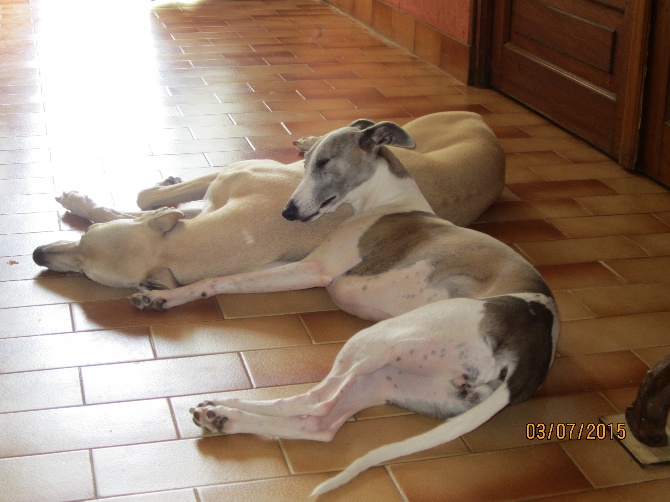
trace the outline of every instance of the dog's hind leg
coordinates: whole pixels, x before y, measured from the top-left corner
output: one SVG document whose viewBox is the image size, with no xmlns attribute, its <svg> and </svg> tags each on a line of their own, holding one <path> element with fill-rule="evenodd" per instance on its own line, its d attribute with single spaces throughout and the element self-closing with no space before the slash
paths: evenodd
<svg viewBox="0 0 670 502">
<path fill-rule="evenodd" d="M 340 398 L 348 393 L 350 388 L 357 386 L 362 379 L 368 378 L 391 363 L 397 364 L 398 351 L 405 344 L 401 343 L 387 343 L 378 333 L 383 332 L 388 322 L 382 322 L 358 333 L 347 342 L 338 354 L 328 375 L 317 385 L 303 394 L 285 398 L 270 400 L 242 400 L 234 398 L 207 402 L 202 404 L 215 406 L 220 405 L 266 416 L 286 417 L 296 415 L 327 416 L 337 406 Z M 384 400 L 380 392 L 380 386 L 376 386 L 376 397 Z"/>
<path fill-rule="evenodd" d="M 235 399 L 226 399 L 201 403 L 195 409 L 191 409 L 195 423 L 207 431 L 231 433 L 247 432 L 285 437 L 305 438 L 325 441 L 330 440 L 342 424 L 357 412 L 365 408 L 383 403 L 389 398 L 391 363 L 396 361 L 398 344 L 387 344 L 384 335 L 388 322 L 382 322 L 358 333 L 347 342 L 337 356 L 331 370 L 324 380 L 306 393 L 281 399 L 255 401 Z"/>
<path fill-rule="evenodd" d="M 167 206 L 177 206 L 178 204 L 201 200 L 203 199 L 210 185 L 217 177 L 219 173 L 214 173 L 183 182 L 180 178 L 173 177 L 169 177 L 152 187 L 143 190 L 138 193 L 137 200 L 137 206 L 143 210 L 149 210 Z"/>
<path fill-rule="evenodd" d="M 343 423 L 360 410 L 384 403 L 384 397 L 380 390 L 385 376 L 379 372 L 359 377 L 346 391 L 337 396 L 337 401 L 326 415 L 302 414 L 299 406 L 295 406 L 295 413 L 279 416 L 251 411 L 247 409 L 207 402 L 192 410 L 194 422 L 206 431 L 228 434 L 249 433 L 292 439 L 305 439 L 330 442 Z M 284 400 L 276 400 L 275 405 L 289 411 L 296 401 L 308 396 L 304 395 Z M 271 411 L 267 408 L 262 407 L 263 411 Z M 254 404 L 250 400 L 244 404 Z"/>
<path fill-rule="evenodd" d="M 332 412 L 339 398 L 343 395 L 362 378 L 369 376 L 357 374 L 352 371 L 340 372 L 337 363 L 327 377 L 312 389 L 302 394 L 285 398 L 269 400 L 243 400 L 234 398 L 203 402 L 199 404 L 197 408 L 222 406 L 254 414 L 272 417 L 289 417 L 297 415 L 306 416 L 325 416 Z"/>
<path fill-rule="evenodd" d="M 314 416 L 324 417 L 333 414 L 334 410 L 342 407 L 350 393 L 356 394 L 369 387 L 360 382 L 374 382 L 374 392 L 363 407 L 375 406 L 376 402 L 382 403 L 389 399 L 395 401 L 400 399 L 396 394 L 403 391 L 403 387 L 418 385 L 426 387 L 436 374 L 444 373 L 442 367 L 449 359 L 433 340 L 425 338 L 415 331 L 414 323 L 406 327 L 396 317 L 379 323 L 359 332 L 346 343 L 336 357 L 332 369 L 323 381 L 305 393 L 287 398 L 254 401 L 232 398 L 201 403 L 198 408 L 221 406 L 268 417 Z M 397 383 L 398 375 L 411 380 L 404 386 Z M 453 371 L 460 376 L 460 369 Z M 395 338 L 388 333 L 396 333 Z M 427 354 L 436 354 L 429 358 Z M 349 410 L 352 406 L 344 406 Z"/>
</svg>

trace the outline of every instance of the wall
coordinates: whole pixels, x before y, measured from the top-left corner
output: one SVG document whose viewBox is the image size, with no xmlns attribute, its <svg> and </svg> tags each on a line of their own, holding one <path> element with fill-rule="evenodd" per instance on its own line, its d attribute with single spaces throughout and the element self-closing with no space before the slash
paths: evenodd
<svg viewBox="0 0 670 502">
<path fill-rule="evenodd" d="M 471 16 L 473 0 L 326 0 L 327 2 L 373 28 L 424 59 L 438 66 L 464 82 L 467 83 L 470 57 L 470 46 L 472 38 L 472 25 Z"/>
</svg>

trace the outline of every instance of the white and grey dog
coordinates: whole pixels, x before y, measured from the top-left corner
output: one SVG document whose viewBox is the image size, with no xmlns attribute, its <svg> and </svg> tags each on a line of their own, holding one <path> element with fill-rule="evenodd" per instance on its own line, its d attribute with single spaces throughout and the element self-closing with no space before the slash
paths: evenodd
<svg viewBox="0 0 670 502">
<path fill-rule="evenodd" d="M 277 263 L 300 260 L 315 249 L 351 212 L 345 207 L 308 225 L 293 224 L 281 217 L 281 209 L 302 178 L 303 161 L 286 165 L 272 160 L 248 160 L 228 166 L 218 173 L 183 182 L 169 177 L 161 185 L 141 191 L 137 201 L 142 213 L 125 213 L 97 205 L 93 200 L 76 192 L 65 193 L 57 199 L 66 209 L 97 224 L 91 226 L 79 241 L 60 241 L 38 247 L 33 254 L 35 263 L 56 271 L 85 273 L 91 279 L 109 286 L 145 289 L 178 287 L 206 278 L 258 270 Z M 460 225 L 470 225 L 500 194 L 504 185 L 504 154 L 495 136 L 479 115 L 466 112 L 445 112 L 427 115 L 409 122 L 404 126 L 418 142 L 413 150 L 393 149 L 415 179 L 437 215 Z M 178 210 L 168 206 L 203 199 L 203 210 Z M 315 137 L 296 141 L 298 148 L 306 150 Z"/>
<path fill-rule="evenodd" d="M 312 221 L 348 202 L 355 213 L 311 253 L 300 261 L 250 273 L 200 281 L 178 289 L 138 292 L 131 299 L 138 308 L 166 309 L 198 298 L 227 293 L 266 292 L 325 286 L 338 307 L 364 318 L 381 322 L 356 334 L 344 346 L 327 378 L 304 395 L 269 401 L 245 401 L 234 399 L 202 403 L 192 411 L 195 423 L 207 431 L 226 433 L 252 433 L 291 438 L 329 441 L 348 418 L 366 407 L 388 403 L 448 421 L 425 434 L 373 450 L 315 489 L 317 495 L 341 485 L 368 467 L 451 440 L 479 426 L 509 404 L 520 402 L 535 393 L 544 381 L 555 354 L 559 328 L 557 308 L 551 292 L 537 271 L 509 247 L 489 236 L 457 226 L 436 216 L 411 176 L 386 145 L 412 147 L 415 143 L 406 130 L 386 121 L 366 128 L 346 127 L 325 135 L 306 153 L 304 177 L 282 213 L 288 220 Z"/>
</svg>

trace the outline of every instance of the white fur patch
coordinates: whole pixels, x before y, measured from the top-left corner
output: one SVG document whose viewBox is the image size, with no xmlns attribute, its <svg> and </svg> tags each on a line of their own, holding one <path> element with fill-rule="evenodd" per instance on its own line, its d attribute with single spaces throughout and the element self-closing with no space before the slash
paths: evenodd
<svg viewBox="0 0 670 502">
<path fill-rule="evenodd" d="M 255 243 L 255 239 L 254 238 L 248 230 L 243 230 L 242 232 L 243 238 L 246 244 L 246 245 L 250 246 L 254 244 Z"/>
</svg>

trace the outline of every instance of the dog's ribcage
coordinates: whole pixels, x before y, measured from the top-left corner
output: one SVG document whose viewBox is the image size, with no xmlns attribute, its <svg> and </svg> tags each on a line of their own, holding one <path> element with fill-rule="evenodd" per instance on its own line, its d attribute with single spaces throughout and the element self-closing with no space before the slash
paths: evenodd
<svg viewBox="0 0 670 502">
<path fill-rule="evenodd" d="M 496 240 L 453 225 L 428 213 L 411 212 L 387 215 L 380 218 L 362 234 L 358 242 L 358 253 L 361 261 L 342 276 L 335 279 L 328 289 L 335 303 L 343 309 L 366 319 L 379 320 L 397 316 L 427 304 L 451 298 L 479 298 L 514 293 L 549 293 L 538 273 L 526 262 L 507 246 Z"/>
</svg>

